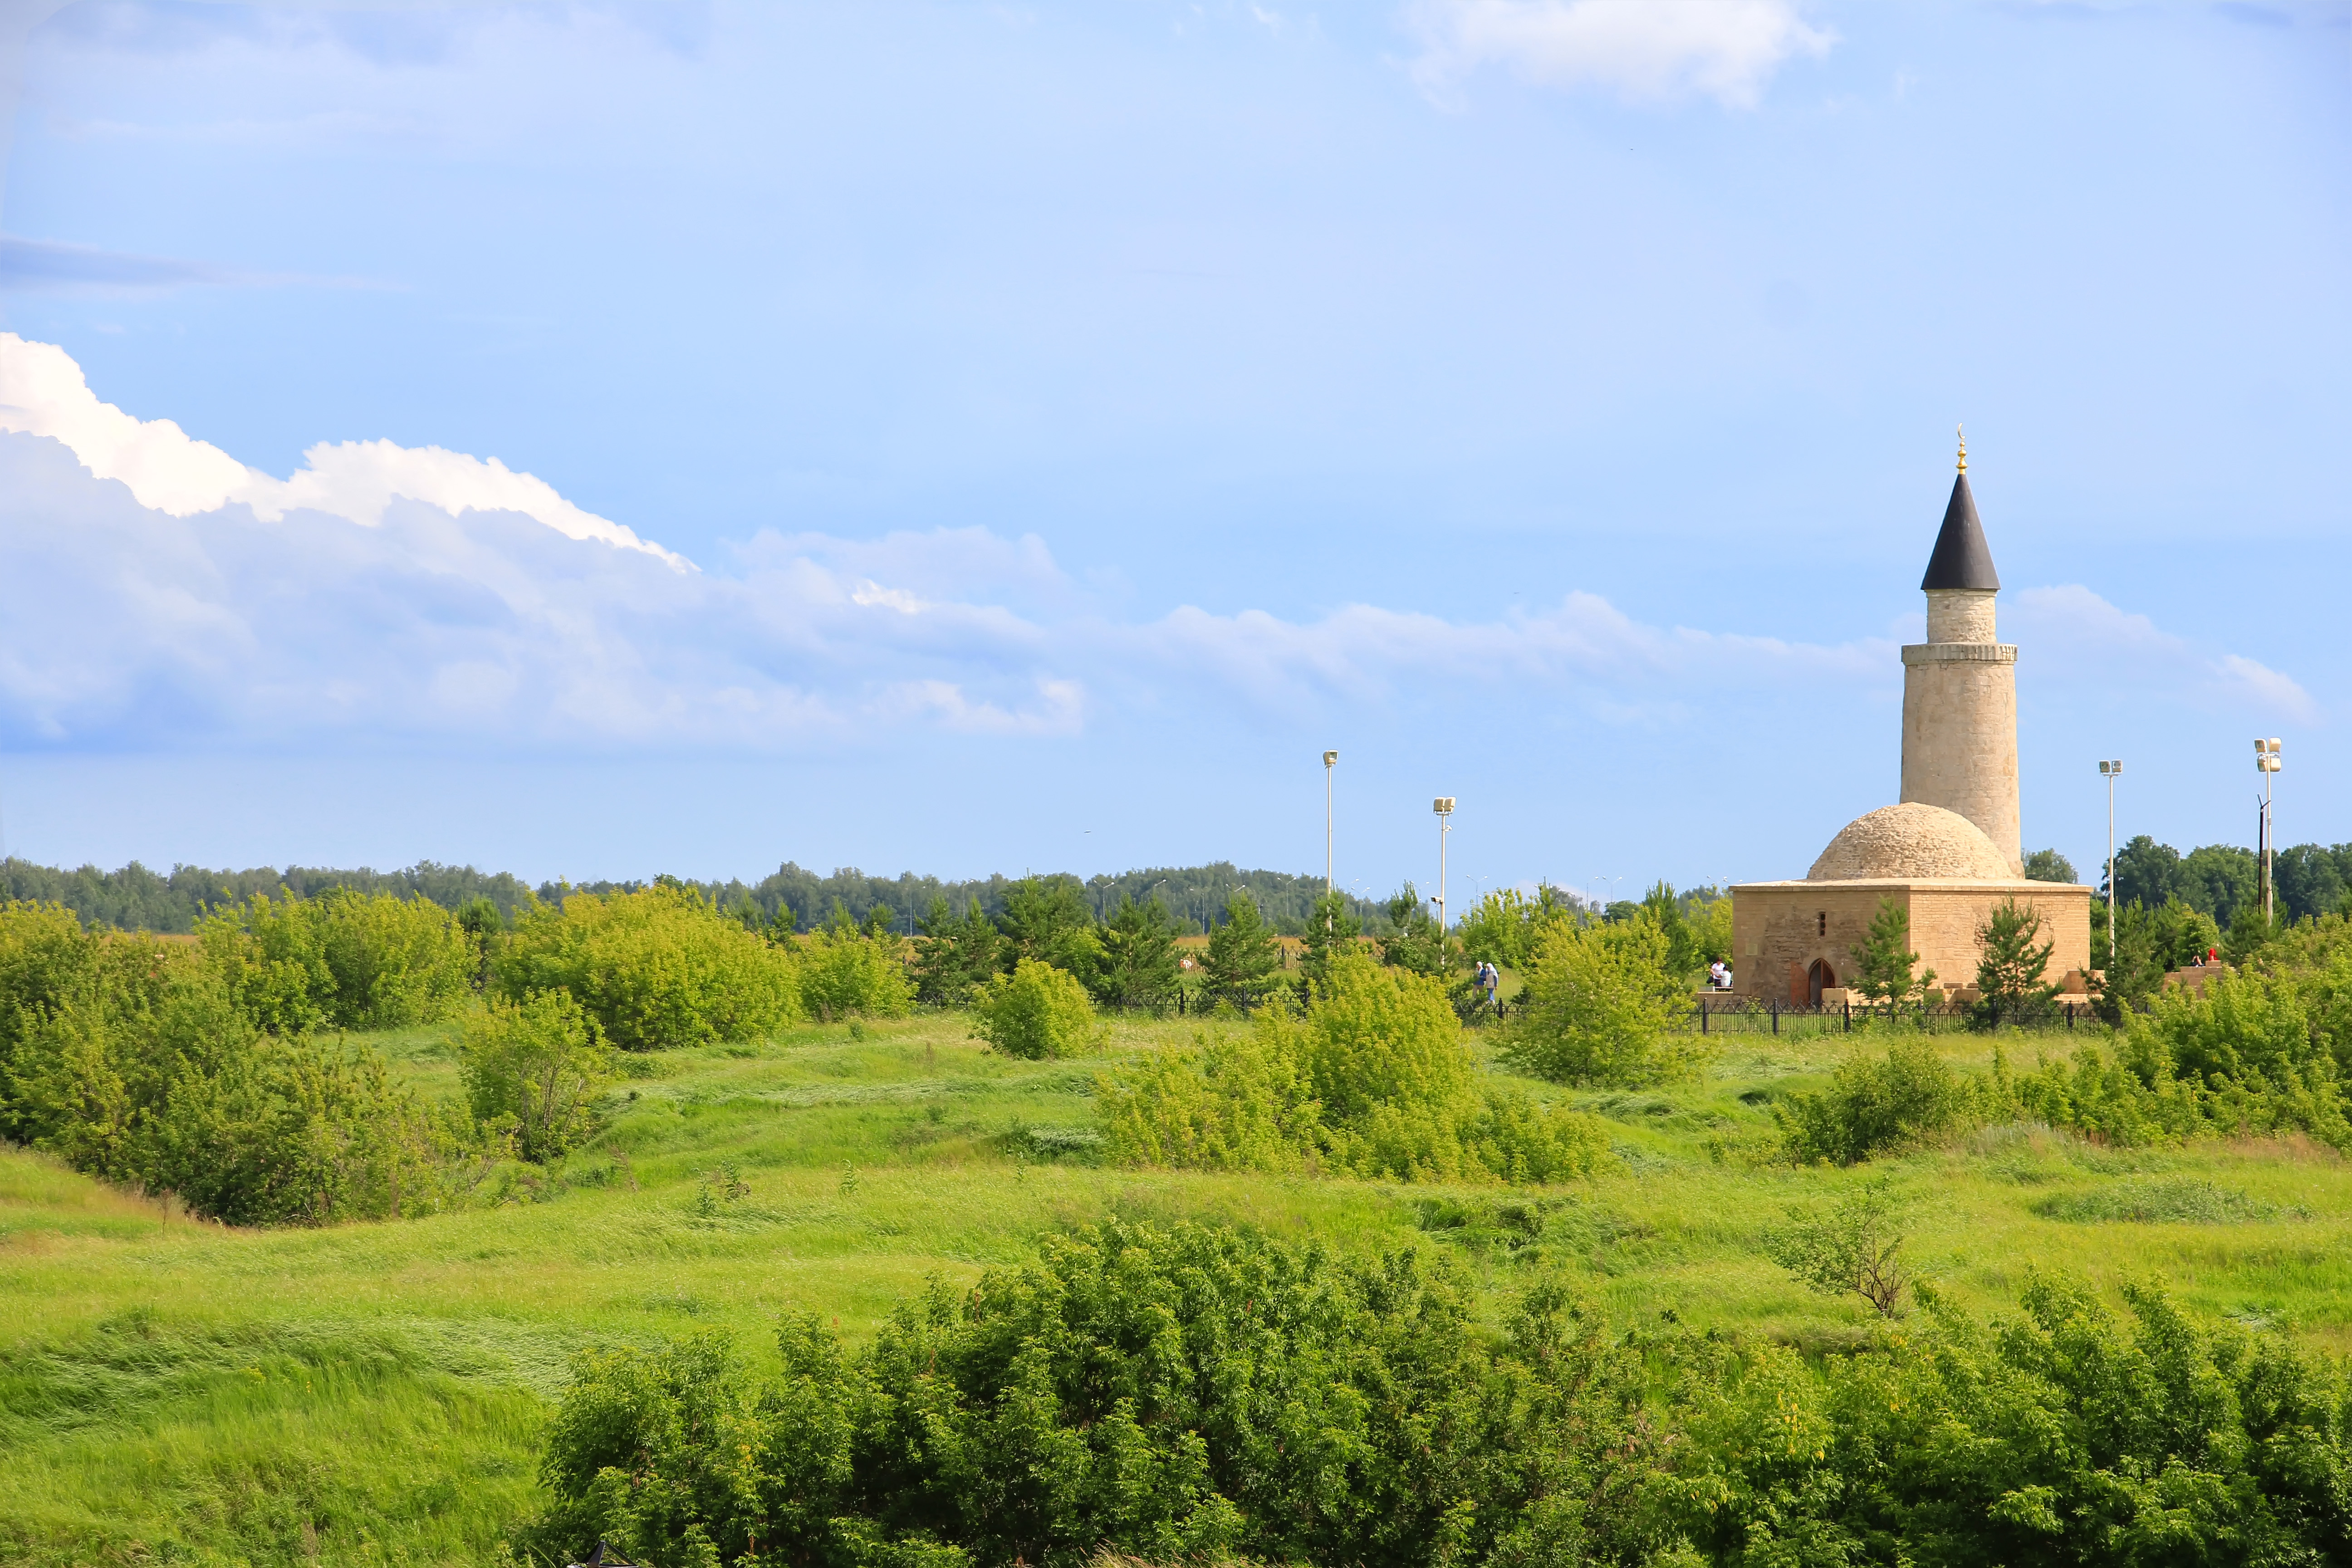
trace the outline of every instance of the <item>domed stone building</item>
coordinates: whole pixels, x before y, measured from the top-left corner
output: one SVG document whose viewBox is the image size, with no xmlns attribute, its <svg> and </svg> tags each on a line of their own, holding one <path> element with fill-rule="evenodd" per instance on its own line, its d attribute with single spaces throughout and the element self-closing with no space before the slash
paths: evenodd
<svg viewBox="0 0 2352 1568">
<path fill-rule="evenodd" d="M 1865 814 L 1836 834 L 1802 879 L 1744 884 L 1734 887 L 1735 990 L 1745 997 L 1802 1006 L 1843 1000 L 1854 971 L 1853 953 L 1883 900 L 1892 900 L 1910 917 L 1910 945 L 1947 994 L 1973 986 L 1979 956 L 1977 933 L 1998 903 L 2011 897 L 2038 910 L 2053 951 L 2047 973 L 2073 995 L 2084 992 L 2088 965 L 2091 888 L 2029 880 L 2021 875 L 2014 672 L 2017 648 L 1996 641 L 1994 604 L 2000 584 L 1968 482 L 1964 447 L 1949 503 L 1921 586 L 1927 599 L 1927 642 L 1901 649 L 1906 670 L 1900 803 Z"/>
</svg>

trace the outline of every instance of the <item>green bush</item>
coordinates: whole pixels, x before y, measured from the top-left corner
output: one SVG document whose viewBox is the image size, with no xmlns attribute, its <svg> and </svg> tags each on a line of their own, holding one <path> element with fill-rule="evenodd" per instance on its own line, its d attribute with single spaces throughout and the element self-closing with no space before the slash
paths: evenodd
<svg viewBox="0 0 2352 1568">
<path fill-rule="evenodd" d="M 1672 973 L 1673 942 L 1646 913 L 1628 920 L 1581 925 L 1558 920 L 1544 927 L 1531 952 L 1518 1010 L 1504 1036 L 1501 1056 L 1509 1064 L 1540 1078 L 1580 1086 L 1643 1087 L 1691 1075 L 1710 1047 L 1705 1037 L 1675 1031 L 1692 1005 L 1685 984 Z"/>
<path fill-rule="evenodd" d="M 1783 1347 L 1752 1346 L 1689 1375 L 1680 1460 L 1660 1492 L 1705 1562 L 1725 1564 L 1910 1563 L 1930 1568 L 2001 1564 L 2314 1564 L 2352 1561 L 2352 1403 L 2342 1368 L 2303 1352 L 2283 1335 L 2195 1326 L 2159 1291 L 2126 1289 L 2134 1321 L 2126 1329 L 2086 1291 L 2042 1281 L 2025 1291 L 2021 1318 L 1984 1326 L 1928 1297 L 1927 1322 L 1872 1353 L 1809 1360 Z"/>
<path fill-rule="evenodd" d="M 97 942 L 89 972 L 64 994 L 25 1014 L 5 1086 L 13 1132 L 93 1175 L 154 1192 L 175 1192 L 196 1212 L 237 1224 L 313 1224 L 415 1212 L 440 1204 L 456 1135 L 392 1079 L 375 1053 L 262 1033 L 205 952 L 120 936 Z"/>
<path fill-rule="evenodd" d="M 913 996 L 906 968 L 899 957 L 898 938 L 861 931 L 844 908 L 837 907 L 833 921 L 809 937 L 800 952 L 799 989 L 802 1012 L 824 1021 L 851 1016 L 899 1017 L 911 1011 Z"/>
<path fill-rule="evenodd" d="M 594 1101 L 613 1074 L 610 1049 L 603 1045 L 594 1024 L 566 991 L 533 993 L 516 1005 L 496 998 L 467 1021 L 461 1050 L 461 1076 L 477 1121 L 510 1132 L 520 1158 L 540 1163 L 563 1155 L 587 1137 L 595 1125 Z"/>
<path fill-rule="evenodd" d="M 971 1005 L 975 1036 L 1006 1055 L 1033 1059 L 1072 1056 L 1084 1047 L 1093 1020 L 1093 1008 L 1085 987 L 1074 976 L 1037 959 L 1021 958 L 1012 974 L 995 976 L 976 990 Z"/>
<path fill-rule="evenodd" d="M 287 1035 L 322 1026 L 359 1030 L 400 1027 L 447 1017 L 469 998 L 477 977 L 479 948 L 456 917 L 426 900 L 337 888 L 309 900 L 257 895 L 235 909 L 215 912 L 200 925 L 200 939 L 230 980 L 240 1005 L 266 1032 Z"/>
<path fill-rule="evenodd" d="M 1464 1568 L 2042 1564 L 2320 1564 L 2352 1560 L 2352 1389 L 2342 1368 L 2275 1332 L 2197 1325 L 2158 1291 L 2127 1289 L 2128 1324 L 2076 1288 L 2034 1282 L 2017 1319 L 1983 1323 L 1920 1291 L 1926 1313 L 1852 1354 L 1824 1357 L 1675 1329 L 1617 1333 L 1549 1281 L 1531 1288 L 1492 1332 L 1454 1276 L 1407 1254 L 1360 1262 L 1226 1228 L 1108 1225 L 1047 1240 L 1037 1261 L 904 1302 L 856 1352 L 813 1316 L 782 1324 L 777 1373 L 755 1379 L 718 1337 L 583 1352 L 549 1431 L 541 1473 L 548 1501 L 514 1541 L 525 1562 L 579 1562 L 600 1538 L 638 1563 L 952 1568 L 1009 1563 L 1074 1568 L 1106 1551 L 1160 1562 L 1224 1561 Z"/>
<path fill-rule="evenodd" d="M 1990 1080 L 1970 1080 L 1954 1073 L 1924 1038 L 1895 1043 L 1882 1058 L 1859 1051 L 1836 1068 L 1831 1085 L 1823 1090 L 1789 1095 L 1772 1105 L 1790 1157 L 1801 1163 L 1824 1162 L 1849 1166 L 1881 1153 L 1922 1147 L 1968 1129 L 1985 1118 L 1988 1103 L 2004 1100 L 2007 1078 L 2000 1071 Z"/>
<path fill-rule="evenodd" d="M 521 912 L 515 931 L 502 942 L 493 963 L 494 990 L 510 1001 L 558 987 L 570 992 L 614 1046 L 635 1051 L 755 1038 L 801 1016 L 797 965 L 790 951 L 748 931 L 689 889 L 659 884 L 644 891 L 602 896 L 573 891 L 558 905 L 535 902 Z"/>
<path fill-rule="evenodd" d="M 1327 987 L 1301 1019 L 1272 1007 L 1260 1013 L 1246 1032 L 1158 1056 L 1100 1086 L 1098 1099 L 1108 1148 L 1122 1163 L 1197 1168 L 1293 1171 L 1324 1168 L 1391 1179 L 1540 1182 L 1586 1175 L 1609 1160 L 1605 1133 L 1595 1118 L 1544 1110 L 1520 1095 L 1483 1080 L 1440 983 L 1402 969 L 1379 967 L 1359 953 L 1334 957 Z"/>
<path fill-rule="evenodd" d="M 1482 1333 L 1464 1286 L 1407 1255 L 1362 1265 L 1227 1229 L 1110 1225 L 1047 1241 L 1038 1262 L 903 1304 L 855 1355 L 813 1317 L 787 1320 L 780 1332 L 781 1374 L 755 1384 L 716 1340 L 585 1354 L 551 1426 L 542 1473 L 551 1500 L 516 1542 L 530 1562 L 577 1562 L 600 1536 L 636 1562 L 948 1567 L 1018 1563 L 1076 1568 L 1108 1549 L 1160 1562 L 1255 1561 L 1415 1568 L 1426 1563 L 1641 1563 L 1661 1544 L 1642 1486 L 1658 1467 L 1664 1436 L 1642 1416 L 1643 1362 L 1555 1290 L 1531 1292 L 1500 1336 Z"/>
<path fill-rule="evenodd" d="M 2323 1009 L 2337 1005 L 2332 969 L 2216 974 L 2200 987 L 2176 987 L 2156 995 L 2147 1013 L 2134 1015 L 2113 1047 L 2086 1043 L 2065 1062 L 2046 1065 L 2017 1083 L 2019 1103 L 2042 1120 L 2126 1144 L 2171 1142 L 2195 1137 L 2305 1133 L 2352 1152 L 2352 1116 L 2347 1116 L 2347 1086 L 2328 1025 L 2315 1025 L 2305 997 Z"/>
</svg>

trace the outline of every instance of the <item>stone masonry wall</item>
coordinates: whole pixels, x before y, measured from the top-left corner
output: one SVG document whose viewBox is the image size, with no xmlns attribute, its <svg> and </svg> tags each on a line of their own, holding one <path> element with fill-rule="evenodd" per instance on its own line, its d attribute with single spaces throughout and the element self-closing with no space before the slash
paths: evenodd
<svg viewBox="0 0 2352 1568">
<path fill-rule="evenodd" d="M 1932 643 L 1906 646 L 1901 800 L 1943 807 L 1972 820 L 2005 856 L 2014 875 L 2022 873 L 2019 801 L 2013 646 L 1987 643 Z"/>
<path fill-rule="evenodd" d="M 1984 883 L 1872 880 L 1847 882 L 1786 882 L 1741 885 L 1734 889 L 1734 972 L 1737 994 L 1758 1001 L 1803 1004 L 1809 996 L 1809 967 L 1818 959 L 1831 965 L 1836 985 L 1850 985 L 1855 978 L 1853 955 L 1883 899 L 1892 899 L 1911 919 L 1911 946 L 1946 990 L 1974 984 L 1979 953 L 1975 934 L 2001 898 L 2016 897 L 2042 913 L 2044 938 L 2054 944 L 2046 976 L 2053 981 L 2089 968 L 2089 889 L 2084 887 L 2021 881 Z"/>
</svg>

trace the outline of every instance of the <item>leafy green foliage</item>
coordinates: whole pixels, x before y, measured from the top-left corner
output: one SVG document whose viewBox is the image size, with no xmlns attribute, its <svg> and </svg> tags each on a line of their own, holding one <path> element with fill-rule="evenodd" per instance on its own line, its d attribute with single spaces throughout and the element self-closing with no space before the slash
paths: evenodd
<svg viewBox="0 0 2352 1568">
<path fill-rule="evenodd" d="M 993 922 L 987 918 L 976 899 L 970 901 L 961 918 L 952 914 L 944 897 L 934 900 L 916 939 L 912 976 L 918 999 L 929 1005 L 959 1006 L 967 1004 L 974 987 L 999 973 L 1004 943 Z"/>
<path fill-rule="evenodd" d="M 2196 1326 L 2158 1290 L 2127 1289 L 2134 1321 L 2127 1330 L 2086 1291 L 2041 1280 L 2024 1292 L 2022 1318 L 1985 1327 L 1934 1301 L 1924 1331 L 1892 1339 L 1878 1352 L 1808 1363 L 1791 1350 L 1755 1346 L 1691 1379 L 1684 1434 L 1689 1448 L 1664 1493 L 1704 1560 L 1723 1564 L 1907 1563 L 1929 1568 L 2001 1563 L 2103 1563 L 2141 1568 L 2186 1563 L 2313 1563 L 2343 1560 L 2352 1549 L 2352 1405 L 2342 1370 L 2314 1359 L 2278 1336 Z"/>
<path fill-rule="evenodd" d="M 1572 910 L 1556 889 L 1545 885 L 1531 898 L 1514 888 L 1498 889 L 1486 894 L 1455 926 L 1464 952 L 1472 959 L 1515 970 L 1524 968 L 1540 935 L 1552 922 L 1574 919 Z"/>
<path fill-rule="evenodd" d="M 1890 898 L 1882 899 L 1866 929 L 1864 938 L 1853 950 L 1857 988 L 1865 996 L 1882 1005 L 1906 1003 L 1918 998 L 1936 978 L 1933 971 L 1916 972 L 1920 955 L 1909 948 L 1908 911 Z"/>
<path fill-rule="evenodd" d="M 573 892 L 561 905 L 535 904 L 526 909 L 493 962 L 494 988 L 509 1001 L 558 987 L 570 992 L 613 1045 L 632 1051 L 753 1038 L 801 1016 L 797 966 L 791 952 L 743 929 L 690 889 L 659 885 L 641 891 L 607 896 Z"/>
<path fill-rule="evenodd" d="M 1123 1163 L 1295 1172 L 1325 1168 L 1407 1181 L 1538 1182 L 1584 1176 L 1609 1160 L 1603 1130 L 1593 1118 L 1546 1110 L 1481 1077 L 1443 990 L 1436 982 L 1349 954 L 1334 959 L 1328 984 L 1300 1019 L 1276 1008 L 1261 1011 L 1247 1032 L 1202 1043 L 1195 1050 L 1163 1052 L 1123 1078 L 1106 1079 L 1097 1094 L 1108 1148 Z"/>
<path fill-rule="evenodd" d="M 2028 879 L 2063 884 L 2074 884 L 2079 880 L 2074 865 L 2066 857 L 2053 847 L 2031 851 L 2023 857 L 2023 873 Z"/>
<path fill-rule="evenodd" d="M 337 887 L 310 899 L 257 894 L 244 904 L 209 915 L 200 927 L 200 939 L 230 978 L 241 1006 L 272 1034 L 291 1034 L 321 1025 L 352 1030 L 399 1027 L 446 1018 L 469 998 L 480 972 L 482 949 L 452 914 L 426 900 Z"/>
<path fill-rule="evenodd" d="M 1663 966 L 1684 989 L 1695 984 L 1711 963 L 1731 958 L 1733 935 L 1731 899 L 1677 894 L 1672 884 L 1660 880 L 1650 888 L 1637 907 L 1640 914 L 1665 936 L 1666 949 Z M 1612 923 L 1621 918 L 1612 912 Z"/>
<path fill-rule="evenodd" d="M 1253 996 L 1264 994 L 1279 963 L 1279 949 L 1272 931 L 1263 920 L 1254 900 L 1243 890 L 1235 890 L 1227 902 L 1224 920 L 1211 931 L 1204 970 L 1207 984 L 1222 993 Z"/>
<path fill-rule="evenodd" d="M 600 1041 L 595 1025 L 567 992 L 532 993 L 518 1004 L 492 998 L 485 1011 L 467 1018 L 462 1047 L 462 1078 L 476 1121 L 511 1131 L 517 1153 L 529 1162 L 546 1163 L 569 1152 L 585 1139 L 595 1126 L 594 1101 L 613 1073 L 609 1050 Z"/>
<path fill-rule="evenodd" d="M 1672 1032 L 1689 1005 L 1688 991 L 1671 971 L 1672 943 L 1667 934 L 1644 913 L 1624 921 L 1582 925 L 1555 921 L 1544 931 L 1527 965 L 1525 993 L 1505 1035 L 1502 1055 L 1513 1065 L 1539 1077 L 1568 1084 L 1635 1087 L 1671 1080 L 1693 1072 L 1708 1047 L 1703 1037 Z"/>
<path fill-rule="evenodd" d="M 901 1017 L 911 1010 L 914 991 L 899 955 L 900 941 L 885 930 L 861 929 L 843 906 L 837 904 L 831 921 L 811 935 L 802 948 L 798 974 L 801 1006 L 804 1014 L 824 1020 L 854 1016 Z"/>
<path fill-rule="evenodd" d="M 1096 992 L 1108 1005 L 1129 1008 L 1143 1007 L 1159 1014 L 1175 1001 L 1180 981 L 1180 963 L 1172 921 L 1164 906 L 1155 897 L 1139 903 L 1123 896 L 1110 920 L 1098 931 L 1102 958 Z"/>
<path fill-rule="evenodd" d="M 1819 1162 L 1852 1166 L 1879 1154 L 1929 1145 L 1987 1118 L 1988 1107 L 2006 1103 L 2006 1075 L 1998 1071 L 1991 1080 L 1969 1080 L 1952 1072 L 1924 1037 L 1895 1042 L 1882 1058 L 1859 1050 L 1837 1068 L 1827 1089 L 1785 1096 L 1772 1105 L 1790 1157 L 1801 1163 Z"/>
<path fill-rule="evenodd" d="M 1093 1009 L 1086 989 L 1074 976 L 1034 958 L 1021 958 L 1011 974 L 996 976 L 975 991 L 971 1008 L 975 1036 L 1006 1055 L 1033 1059 L 1072 1056 L 1083 1047 L 1092 1025 Z"/>
<path fill-rule="evenodd" d="M 1450 967 L 1445 941 L 1427 903 L 1410 880 L 1384 906 L 1388 931 L 1377 939 L 1381 963 L 1421 975 L 1439 975 Z"/>
<path fill-rule="evenodd" d="M 436 1205 L 454 1135 L 392 1080 L 374 1053 L 262 1033 L 205 952 L 130 938 L 87 939 L 81 963 L 65 984 L 16 1014 L 16 1035 L 1 1090 L 11 1132 L 97 1176 L 154 1192 L 174 1191 L 196 1212 L 238 1224 L 322 1224 L 340 1219 L 390 1216 Z M 34 916 L 35 938 L 54 934 L 53 921 Z"/>
<path fill-rule="evenodd" d="M 1823 1209 L 1792 1208 L 1788 1222 L 1767 1237 L 1767 1250 L 1774 1260 L 1811 1288 L 1827 1295 L 1858 1294 L 1884 1318 L 1895 1318 L 1912 1279 L 1901 1253 L 1906 1238 L 1902 1228 L 1904 1205 L 1884 1178 L 1857 1186 Z"/>
<path fill-rule="evenodd" d="M 2175 897 L 2156 909 L 2135 903 L 2119 906 L 2115 919 L 2114 963 L 2108 963 L 2107 913 L 2104 902 L 2094 900 L 2091 949 L 2094 965 L 2104 972 L 2097 1002 L 2101 1017 L 2111 1026 L 2121 1026 L 2126 1014 L 2142 1006 L 2158 991 L 2167 972 L 2200 962 L 2221 942 L 2221 932 L 2211 919 Z"/>
<path fill-rule="evenodd" d="M 1245 1559 L 1408 1568 L 1426 1563 L 1641 1563 L 1662 1543 L 1642 1485 L 1660 1462 L 1663 1436 L 1641 1413 L 1643 1363 L 1555 1289 L 1530 1292 L 1500 1336 L 1482 1334 L 1462 1286 L 1409 1255 L 1362 1264 L 1225 1229 L 1109 1225 L 1048 1240 L 1037 1263 L 900 1305 L 866 1352 L 853 1356 L 814 1318 L 787 1319 L 779 1335 L 781 1373 L 754 1385 L 712 1341 L 585 1355 L 552 1427 L 542 1474 L 552 1501 L 517 1543 L 536 1561 L 576 1561 L 601 1535 L 638 1561 L 940 1567 L 1014 1562 L 1074 1568 L 1107 1549 L 1162 1562 Z"/>
<path fill-rule="evenodd" d="M 1091 981 L 1102 959 L 1094 914 L 1083 888 L 1072 877 L 1029 877 L 1012 885 L 1006 892 L 1003 910 L 997 922 L 1009 946 L 1006 968 L 1022 958 L 1046 964 L 1076 977 L 1082 984 Z"/>
<path fill-rule="evenodd" d="M 2006 897 L 1994 907 L 1976 934 L 1980 952 L 1976 984 L 1980 995 L 1972 1009 L 1974 1019 L 1988 1028 L 2031 1021 L 2046 1016 L 2051 999 L 2058 994 L 2058 984 L 2044 978 L 2055 941 L 2035 942 L 2043 930 L 2041 916 L 2034 907 Z"/>
<path fill-rule="evenodd" d="M 1347 896 L 1334 890 L 1318 898 L 1305 922 L 1301 970 L 1310 986 L 1318 993 L 1328 984 L 1332 962 L 1338 954 L 1359 952 L 1363 923 L 1352 911 Z"/>
</svg>

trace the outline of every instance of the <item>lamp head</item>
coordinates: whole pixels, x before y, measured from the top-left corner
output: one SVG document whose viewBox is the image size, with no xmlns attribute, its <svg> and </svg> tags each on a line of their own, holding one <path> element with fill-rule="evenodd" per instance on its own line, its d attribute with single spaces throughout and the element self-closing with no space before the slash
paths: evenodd
<svg viewBox="0 0 2352 1568">
<path fill-rule="evenodd" d="M 1328 769 L 1335 764 L 1339 754 L 1336 750 L 1328 750 L 1323 752 L 1323 763 Z"/>
<path fill-rule="evenodd" d="M 1433 813 L 1442 816 L 1447 816 L 1453 813 L 1455 807 L 1455 797 L 1443 796 L 1434 798 L 1433 805 Z"/>
</svg>

